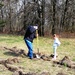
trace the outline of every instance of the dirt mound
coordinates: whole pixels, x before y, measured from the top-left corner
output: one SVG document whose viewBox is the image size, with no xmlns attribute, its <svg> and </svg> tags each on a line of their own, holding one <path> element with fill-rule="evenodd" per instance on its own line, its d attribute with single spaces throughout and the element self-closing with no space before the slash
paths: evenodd
<svg viewBox="0 0 75 75">
<path fill-rule="evenodd" d="M 20 61 L 19 62 L 20 59 L 16 57 L 15 58 L 11 58 L 5 59 L 0 59 L 0 64 L 8 64 L 19 63 Z"/>
<path fill-rule="evenodd" d="M 1 63 L 4 67 L 13 72 L 15 71 L 19 71 L 22 70 L 22 67 L 18 67 L 14 65 L 11 64 L 18 63 L 19 63 L 19 59 L 17 58 L 9 58 L 7 59 L 1 59 L 0 61 L 0 65 Z"/>
<path fill-rule="evenodd" d="M 9 50 L 9 51 L 17 56 L 25 57 L 26 55 L 26 54 L 25 50 L 21 49 L 19 49 L 16 47 L 11 48 L 3 47 L 7 50 Z"/>
<path fill-rule="evenodd" d="M 55 63 L 66 66 L 66 67 L 73 68 L 75 69 L 75 62 L 71 60 L 68 56 L 65 56 L 62 60 L 58 61 L 52 61 Z"/>
<path fill-rule="evenodd" d="M 5 71 L 8 69 L 3 65 L 0 64 L 0 72 Z"/>
<path fill-rule="evenodd" d="M 8 70 L 13 72 L 18 71 L 22 71 L 22 68 L 14 65 L 9 64 L 5 64 L 5 66 Z"/>
<path fill-rule="evenodd" d="M 65 74 L 61 72 L 61 73 L 56 74 L 58 75 L 67 75 Z"/>
<path fill-rule="evenodd" d="M 23 57 L 27 56 L 25 50 L 21 49 L 19 49 L 16 47 L 10 48 L 4 47 L 1 49 L 8 50 L 9 50 L 9 52 L 4 54 L 9 54 L 19 56 Z M 35 58 L 42 59 L 46 61 L 50 61 L 52 57 L 52 55 L 48 56 L 44 54 L 37 52 L 39 53 L 33 53 L 33 57 Z"/>
<path fill-rule="evenodd" d="M 16 71 L 12 74 L 15 75 L 50 75 L 50 73 L 48 72 L 43 72 L 39 74 L 37 73 L 28 73 L 26 74 L 21 71 L 17 72 Z"/>
<path fill-rule="evenodd" d="M 52 53 L 51 55 L 47 55 L 40 53 L 34 53 L 33 56 L 35 58 L 43 59 L 45 61 L 51 61 L 51 60 L 53 57 Z"/>
</svg>

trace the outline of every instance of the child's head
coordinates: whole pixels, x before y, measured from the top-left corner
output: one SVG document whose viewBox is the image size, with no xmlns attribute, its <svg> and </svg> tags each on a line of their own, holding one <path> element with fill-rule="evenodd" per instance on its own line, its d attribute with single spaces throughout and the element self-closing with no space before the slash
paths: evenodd
<svg viewBox="0 0 75 75">
<path fill-rule="evenodd" d="M 53 37 L 56 37 L 58 35 L 54 34 Z"/>
<path fill-rule="evenodd" d="M 56 38 L 60 37 L 56 34 L 54 34 L 53 37 L 55 38 L 58 37 Z"/>
</svg>

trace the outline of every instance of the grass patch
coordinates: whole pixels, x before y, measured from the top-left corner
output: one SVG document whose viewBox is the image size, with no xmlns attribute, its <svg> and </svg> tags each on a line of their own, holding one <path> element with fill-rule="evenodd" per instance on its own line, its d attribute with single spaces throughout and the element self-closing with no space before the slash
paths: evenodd
<svg viewBox="0 0 75 75">
<path fill-rule="evenodd" d="M 21 62 L 19 63 L 14 64 L 18 66 L 22 66 L 24 67 L 24 71 L 25 73 L 32 72 L 40 73 L 41 72 L 46 71 L 50 72 L 51 75 L 55 75 L 59 72 L 63 72 L 68 75 L 74 75 L 75 73 L 75 71 L 72 69 L 68 69 L 64 63 L 65 68 L 63 67 L 58 67 L 60 66 L 55 64 L 54 67 L 52 61 L 36 60 L 38 61 L 32 60 L 31 60 L 25 57 L 25 58 L 18 57 L 21 59 Z M 61 44 L 58 48 L 57 50 L 58 56 L 57 60 L 61 60 L 64 56 L 69 56 L 71 60 L 75 61 L 75 39 L 68 38 L 70 39 L 64 38 L 60 38 Z M 4 35 L 0 34 L 0 47 L 6 47 L 11 48 L 15 46 L 18 48 L 24 49 L 27 53 L 28 50 L 26 45 L 25 44 L 25 43 L 23 39 L 23 36 L 9 35 Z M 35 39 L 33 44 L 34 50 L 34 52 L 37 52 L 37 49 L 38 47 L 40 52 L 45 54 L 48 55 L 52 54 L 53 52 L 53 45 L 52 47 L 53 43 L 53 39 L 49 38 L 39 37 L 38 44 L 37 46 L 37 40 Z M 17 57 L 15 55 L 8 52 L 8 51 L 0 49 L 0 58 L 4 58 L 4 59 L 13 57 Z M 8 70 L 0 72 L 0 75 L 12 75 L 12 72 L 9 71 Z"/>
<path fill-rule="evenodd" d="M 72 60 L 75 61 L 75 58 Z"/>
</svg>

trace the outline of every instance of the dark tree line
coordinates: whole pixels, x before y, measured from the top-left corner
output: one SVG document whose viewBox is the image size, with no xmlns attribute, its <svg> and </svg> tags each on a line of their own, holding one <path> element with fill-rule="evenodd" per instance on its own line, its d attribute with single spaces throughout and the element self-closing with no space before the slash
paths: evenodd
<svg viewBox="0 0 75 75">
<path fill-rule="evenodd" d="M 39 31 L 39 35 L 41 36 L 48 35 L 56 33 L 60 34 L 61 33 L 67 32 L 74 33 L 75 31 L 75 0 L 0 0 L 0 32 L 9 33 L 17 33 L 21 34 L 21 33 L 25 32 L 27 26 L 30 25 L 34 25 L 38 24 Z"/>
<path fill-rule="evenodd" d="M 2 27 L 4 22 L 1 18 L 0 21 L 0 27 Z M 0 9 L 4 6 L 2 5 L 4 4 L 0 3 Z M 1 11 L 1 13 L 2 13 L 2 12 Z M 3 15 L 2 16 L 3 18 Z"/>
</svg>

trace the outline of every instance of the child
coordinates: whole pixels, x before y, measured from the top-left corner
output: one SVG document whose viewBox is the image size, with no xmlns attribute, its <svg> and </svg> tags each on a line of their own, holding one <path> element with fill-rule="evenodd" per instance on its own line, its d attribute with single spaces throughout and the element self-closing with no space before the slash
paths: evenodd
<svg viewBox="0 0 75 75">
<path fill-rule="evenodd" d="M 54 56 L 52 60 L 56 60 L 57 53 L 56 52 L 58 45 L 59 47 L 61 43 L 60 42 L 58 38 L 58 35 L 56 34 L 53 35 L 54 40 L 53 47 Z"/>
</svg>

